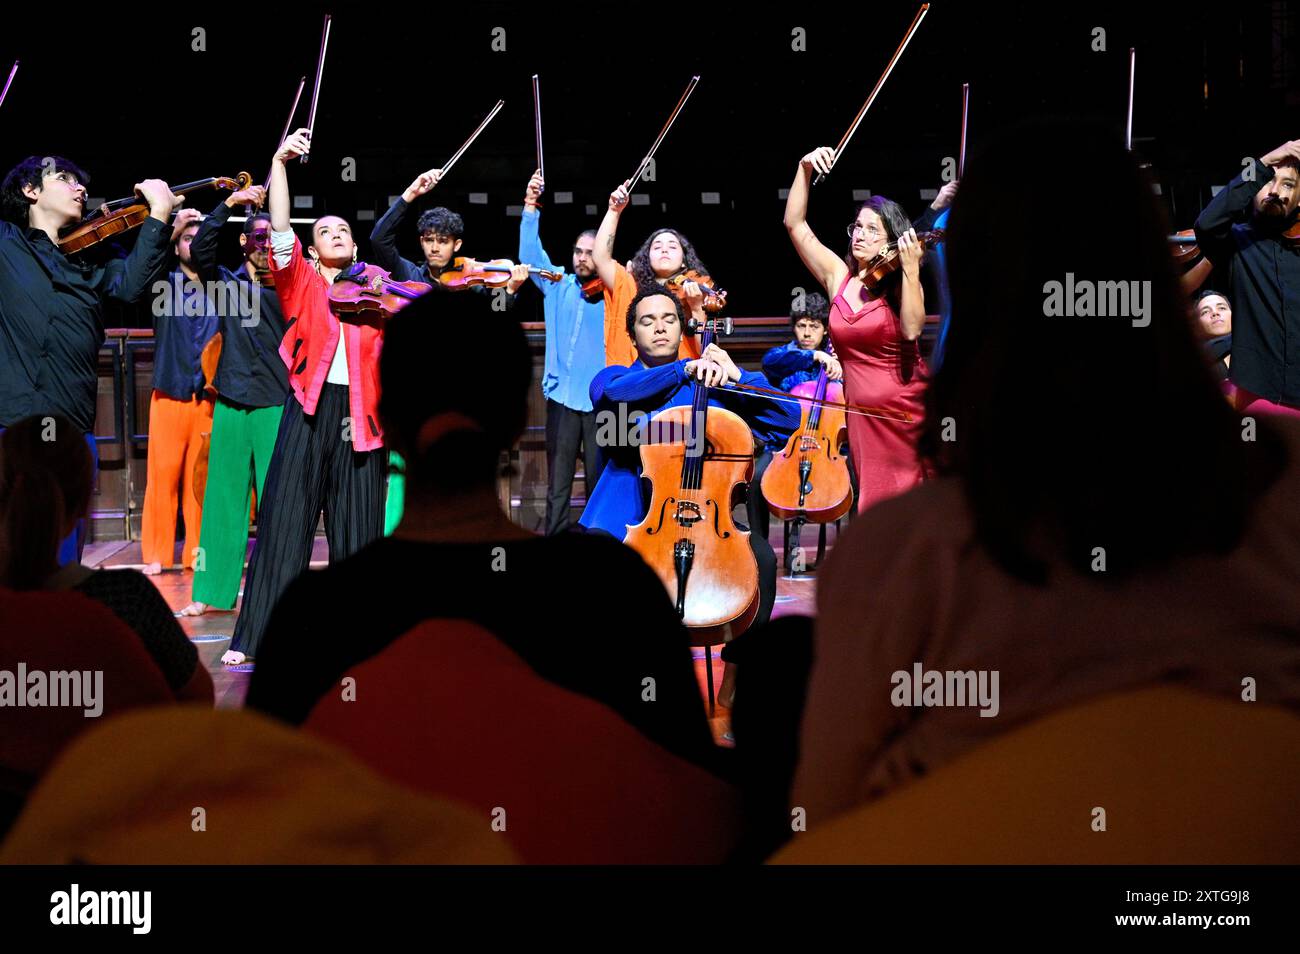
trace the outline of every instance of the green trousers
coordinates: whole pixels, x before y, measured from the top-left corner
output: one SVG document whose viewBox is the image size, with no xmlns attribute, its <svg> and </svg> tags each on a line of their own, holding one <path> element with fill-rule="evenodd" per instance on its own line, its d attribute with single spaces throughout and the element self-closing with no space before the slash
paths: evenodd
<svg viewBox="0 0 1300 954">
<path fill-rule="evenodd" d="M 402 518 L 404 504 L 404 462 L 401 456 L 395 452 L 389 451 L 389 474 L 385 507 L 385 517 L 384 536 L 390 536 Z"/>
<path fill-rule="evenodd" d="M 236 603 L 248 542 L 251 491 L 255 485 L 260 507 L 267 472 L 276 441 L 283 407 L 241 408 L 219 400 L 215 404 L 210 442 L 208 477 L 205 490 L 199 554 L 195 564 L 192 599 L 220 609 L 233 609 Z"/>
</svg>

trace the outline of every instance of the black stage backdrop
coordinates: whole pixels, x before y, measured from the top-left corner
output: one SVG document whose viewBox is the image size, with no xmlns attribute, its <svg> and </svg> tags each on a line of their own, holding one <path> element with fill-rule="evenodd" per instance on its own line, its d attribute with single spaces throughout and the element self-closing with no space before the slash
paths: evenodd
<svg viewBox="0 0 1300 954">
<path fill-rule="evenodd" d="M 324 12 L 334 16 L 311 162 L 289 171 L 299 217 L 340 214 L 352 221 L 365 254 L 372 220 L 420 171 L 443 164 L 500 97 L 505 108 L 453 172 L 419 206 L 447 205 L 465 215 L 466 253 L 482 258 L 517 256 L 517 207 L 535 163 L 531 74 L 540 73 L 548 192 L 541 235 L 553 258 L 566 265 L 572 237 L 599 222 L 610 190 L 633 172 L 693 73 L 703 76 L 696 93 L 660 150 L 654 177 L 624 218 L 616 254 L 628 259 L 652 229 L 671 224 L 690 238 L 740 316 L 785 314 L 793 288 L 809 282 L 781 226 L 783 199 L 799 157 L 818 145 L 835 145 L 877 79 L 920 5 L 892 0 L 868 4 L 593 3 L 416 5 L 342 2 L 193 8 L 135 14 L 144 7 L 116 5 L 50 16 L 13 10 L 0 42 L 0 65 L 23 61 L 0 117 L 0 163 L 6 168 L 27 154 L 69 156 L 92 173 L 91 197 L 116 199 L 147 175 L 178 182 L 246 169 L 262 181 L 301 74 L 309 78 L 295 125 L 305 125 Z M 917 216 L 958 148 L 961 83 L 971 83 L 969 149 L 1024 115 L 1045 112 L 1104 118 L 1123 135 L 1129 47 L 1138 49 L 1133 148 L 1151 165 L 1175 228 L 1189 228 L 1211 190 L 1241 169 L 1241 161 L 1297 136 L 1300 0 L 1197 6 L 1167 4 L 935 3 L 833 175 L 814 192 L 811 222 L 833 247 L 855 212 L 854 189 L 886 194 Z M 1042 183 L 1042 238 L 1088 213 L 1088 170 L 1024 143 L 1024 173 Z M 520 317 L 540 319 L 540 295 L 526 291 Z M 188 204 L 207 211 L 219 197 L 197 193 Z M 412 222 L 407 253 L 419 258 Z"/>
</svg>

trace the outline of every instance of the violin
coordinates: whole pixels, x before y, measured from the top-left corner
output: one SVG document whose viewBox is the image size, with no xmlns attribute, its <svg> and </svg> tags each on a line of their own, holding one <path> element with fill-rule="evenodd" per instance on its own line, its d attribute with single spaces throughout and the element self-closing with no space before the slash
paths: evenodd
<svg viewBox="0 0 1300 954">
<path fill-rule="evenodd" d="M 867 270 L 860 280 L 867 289 L 874 289 L 886 278 L 901 269 L 902 260 L 898 253 L 897 242 L 887 242 L 867 264 Z M 944 241 L 944 229 L 916 233 L 923 248 Z"/>
<path fill-rule="evenodd" d="M 78 253 L 107 239 L 124 234 L 140 226 L 150 215 L 150 206 L 137 195 L 106 203 L 86 217 L 67 234 L 58 239 L 58 246 L 66 254 Z M 246 172 L 240 172 L 236 178 L 212 177 L 183 184 L 172 189 L 173 195 L 182 195 L 205 188 L 221 188 L 231 191 L 239 191 L 251 185 L 251 176 Z"/>
<path fill-rule="evenodd" d="M 829 382 L 827 366 L 822 365 L 817 379 L 797 385 L 790 393 L 798 397 L 811 397 L 810 401 L 803 401 L 801 426 L 794 432 L 783 451 L 773 457 L 762 478 L 761 487 L 771 512 L 781 519 L 822 524 L 834 522 L 842 517 L 852 508 L 853 496 L 847 461 L 840 449 L 847 441 L 846 415 L 844 409 L 825 404 L 826 400 L 843 401 L 842 385 Z"/>
<path fill-rule="evenodd" d="M 710 388 L 695 379 L 692 405 L 661 410 L 648 424 L 651 441 L 640 445 L 643 474 L 652 484 L 652 499 L 644 520 L 628 529 L 625 540 L 661 578 L 694 645 L 713 646 L 748 628 L 757 615 L 759 600 L 757 563 L 749 544 L 749 532 L 739 531 L 732 520 L 732 505 L 740 488 L 752 478 L 754 441 L 750 427 L 740 416 L 726 409 L 709 406 Z M 720 319 L 710 319 L 704 326 L 703 349 L 711 342 Z M 707 668 L 712 699 L 711 666 Z"/>
<path fill-rule="evenodd" d="M 432 290 L 432 286 L 422 282 L 399 282 L 391 279 L 391 274 L 380 267 L 357 261 L 339 273 L 328 291 L 330 309 L 339 319 L 366 320 L 390 318 L 411 302 Z"/>
<path fill-rule="evenodd" d="M 704 293 L 703 310 L 709 314 L 717 314 L 726 306 L 727 292 L 714 286 L 711 277 L 694 269 L 685 269 L 664 281 L 665 286 L 685 305 L 685 291 L 684 287 L 687 282 L 695 282 Z"/>
<path fill-rule="evenodd" d="M 606 287 L 602 280 L 598 277 L 594 277 L 580 285 L 582 295 L 587 298 L 593 299 L 604 294 Z"/>
<path fill-rule="evenodd" d="M 458 257 L 440 273 L 439 280 L 443 287 L 449 290 L 459 291 L 478 286 L 503 287 L 508 284 L 515 263 L 507 259 L 497 259 L 489 261 L 480 261 L 465 257 Z M 539 275 L 549 281 L 556 282 L 564 276 L 562 272 L 529 265 L 529 273 Z"/>
<path fill-rule="evenodd" d="M 1193 229 L 1186 229 L 1178 232 L 1168 238 L 1171 253 L 1176 266 L 1180 273 L 1180 285 L 1188 295 L 1192 295 L 1208 280 L 1214 265 L 1202 252 L 1199 246 Z"/>
</svg>

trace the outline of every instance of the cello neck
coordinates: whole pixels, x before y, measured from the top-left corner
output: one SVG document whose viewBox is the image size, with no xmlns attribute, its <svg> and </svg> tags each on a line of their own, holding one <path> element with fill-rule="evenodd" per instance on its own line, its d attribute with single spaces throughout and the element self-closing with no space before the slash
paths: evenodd
<svg viewBox="0 0 1300 954">
<path fill-rule="evenodd" d="M 813 405 L 810 410 L 807 425 L 807 431 L 815 432 L 819 429 L 821 412 L 824 404 L 828 387 L 828 371 L 825 365 L 822 365 L 817 381 Z"/>
<path fill-rule="evenodd" d="M 709 387 L 702 381 L 697 378 L 693 383 L 694 389 L 691 413 L 688 426 L 686 450 L 683 459 L 681 475 L 681 486 L 683 490 L 698 489 L 702 486 L 703 476 L 703 465 L 707 435 L 707 424 Z M 713 325 L 706 321 L 701 338 L 701 354 L 712 343 L 714 335 Z"/>
</svg>

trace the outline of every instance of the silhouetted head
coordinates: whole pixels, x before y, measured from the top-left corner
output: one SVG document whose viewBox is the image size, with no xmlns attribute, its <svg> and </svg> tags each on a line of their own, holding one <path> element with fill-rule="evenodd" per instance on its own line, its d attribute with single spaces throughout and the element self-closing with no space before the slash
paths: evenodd
<svg viewBox="0 0 1300 954">
<path fill-rule="evenodd" d="M 410 490 L 459 493 L 491 485 L 497 474 L 501 451 L 510 449 L 525 429 L 528 390 L 532 382 L 532 361 L 524 331 L 516 319 L 491 308 L 491 297 L 470 292 L 432 292 L 409 305 L 387 323 L 381 355 L 379 412 L 387 445 L 405 457 Z M 472 342 L 467 350 L 451 353 L 448 343 L 452 338 Z"/>
<path fill-rule="evenodd" d="M 93 461 L 83 433 L 72 422 L 58 415 L 26 418 L 0 433 L 0 584 L 13 589 L 38 589 L 58 568 L 58 551 L 62 540 L 69 535 L 89 508 L 93 478 Z"/>
<path fill-rule="evenodd" d="M 1038 119 L 994 137 L 969 163 L 946 230 L 952 317 L 944 363 L 929 384 L 920 453 L 939 473 L 959 476 L 974 514 L 979 541 L 1010 571 L 1027 579 L 1043 579 L 1049 559 L 1062 558 L 1086 573 L 1103 554 L 1107 579 L 1181 553 L 1229 550 L 1239 538 L 1257 483 L 1276 475 L 1281 444 L 1261 421 L 1257 442 L 1244 442 L 1240 420 L 1223 398 L 1202 356 L 1167 245 L 1168 227 L 1149 182 L 1114 132 L 1082 121 Z M 1045 204 L 1040 181 L 1024 173 L 1026 143 L 1041 155 L 1065 156 L 1088 176 L 1088 200 L 1068 213 Z"/>
</svg>

